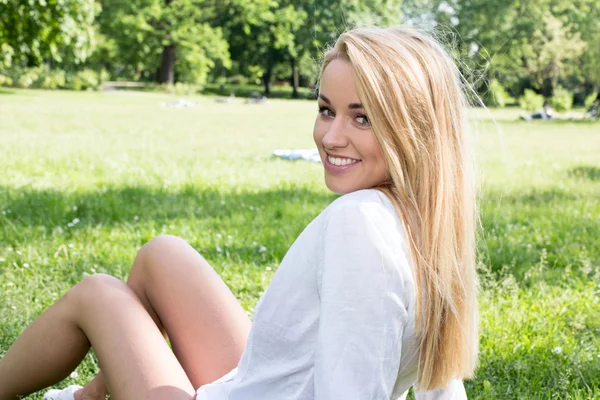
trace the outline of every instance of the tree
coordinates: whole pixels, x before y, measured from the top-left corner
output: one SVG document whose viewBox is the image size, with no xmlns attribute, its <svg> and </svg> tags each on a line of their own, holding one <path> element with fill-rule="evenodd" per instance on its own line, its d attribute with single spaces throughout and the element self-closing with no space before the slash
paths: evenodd
<svg viewBox="0 0 600 400">
<path fill-rule="evenodd" d="M 54 62 L 58 63 L 71 62 L 77 64 L 83 62 L 90 55 L 94 48 L 94 33 L 93 26 L 94 18 L 99 10 L 98 5 L 92 0 L 64 0 L 60 1 L 40 0 L 36 1 L 22 0 L 0 0 L 0 49 L 4 57 L 0 57 L 0 68 L 6 68 L 14 64 L 27 67 L 38 66 L 44 62 Z"/>
<path fill-rule="evenodd" d="M 99 17 L 102 32 L 117 44 L 117 59 L 121 66 L 137 79 L 144 78 L 172 84 L 176 79 L 197 84 L 204 84 L 208 73 L 218 62 L 228 67 L 230 63 L 227 43 L 223 36 L 221 28 L 217 27 L 218 17 L 227 10 L 225 2 L 206 0 L 131 0 L 126 2 L 119 0 L 103 0 L 103 11 Z"/>
<path fill-rule="evenodd" d="M 266 94 L 270 94 L 270 85 L 276 65 L 283 63 L 290 63 L 290 80 L 294 89 L 293 96 L 298 96 L 298 84 L 301 73 L 300 66 L 311 66 L 313 71 L 306 71 L 310 73 L 315 71 L 322 52 L 340 33 L 350 27 L 363 23 L 375 23 L 384 24 L 401 21 L 400 0 L 372 0 L 368 1 L 350 0 L 259 0 L 251 2 L 236 0 L 232 2 L 231 20 L 224 22 L 226 26 L 226 34 L 235 66 L 242 74 L 258 65 L 262 71 L 262 78 Z"/>
</svg>

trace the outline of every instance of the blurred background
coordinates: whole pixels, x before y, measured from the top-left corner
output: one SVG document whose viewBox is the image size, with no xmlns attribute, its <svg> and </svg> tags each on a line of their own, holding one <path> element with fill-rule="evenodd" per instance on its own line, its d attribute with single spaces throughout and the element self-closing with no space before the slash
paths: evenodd
<svg viewBox="0 0 600 400">
<path fill-rule="evenodd" d="M 542 107 L 542 95 L 557 111 L 569 111 L 573 105 L 590 107 L 600 93 L 600 2 L 596 0 L 453 0 L 449 1 L 417 0 L 251 0 L 3 0 L 0 4 L 0 85 L 28 88 L 98 89 L 107 81 L 127 81 L 121 87 L 151 90 L 174 84 L 183 92 L 248 95 L 255 90 L 267 96 L 299 98 L 312 95 L 306 89 L 315 83 L 319 59 L 324 48 L 348 27 L 363 24 L 389 24 L 404 23 L 439 29 L 437 33 L 460 62 L 460 68 L 489 106 L 518 104 L 531 111 Z"/>
</svg>

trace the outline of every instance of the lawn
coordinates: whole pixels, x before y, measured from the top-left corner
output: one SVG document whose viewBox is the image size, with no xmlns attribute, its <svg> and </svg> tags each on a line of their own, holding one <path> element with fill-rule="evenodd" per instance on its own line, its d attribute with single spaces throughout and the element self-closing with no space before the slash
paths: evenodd
<svg viewBox="0 0 600 400">
<path fill-rule="evenodd" d="M 30 321 L 85 275 L 101 271 L 125 279 L 137 249 L 151 238 L 162 233 L 180 235 L 205 256 L 232 289 L 249 315 L 293 240 L 324 207 L 337 197 L 324 187 L 321 164 L 285 161 L 270 156 L 275 148 L 313 148 L 312 127 L 317 107 L 313 101 L 273 100 L 269 105 L 245 104 L 239 99 L 233 104 L 218 104 L 208 97 L 193 97 L 197 108 L 164 108 L 161 103 L 176 99 L 164 94 L 127 92 L 117 93 L 5 90 L 0 95 L 0 356 Z M 481 187 L 481 230 L 479 234 L 481 331 L 480 362 L 475 379 L 465 383 L 470 399 L 600 399 L 600 123 L 517 121 L 517 110 L 471 111 Z M 85 383 L 98 368 L 92 355 L 62 384 Z M 42 399 L 38 394 L 27 399 Z"/>
</svg>

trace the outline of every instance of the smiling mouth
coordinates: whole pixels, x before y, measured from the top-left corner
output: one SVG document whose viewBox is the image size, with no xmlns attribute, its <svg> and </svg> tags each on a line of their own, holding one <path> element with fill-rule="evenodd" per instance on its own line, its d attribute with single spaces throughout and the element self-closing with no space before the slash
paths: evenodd
<svg viewBox="0 0 600 400">
<path fill-rule="evenodd" d="M 341 157 L 333 156 L 326 152 L 326 157 L 330 164 L 337 166 L 343 166 L 355 164 L 361 161 L 360 159 L 355 159 L 347 157 Z"/>
</svg>

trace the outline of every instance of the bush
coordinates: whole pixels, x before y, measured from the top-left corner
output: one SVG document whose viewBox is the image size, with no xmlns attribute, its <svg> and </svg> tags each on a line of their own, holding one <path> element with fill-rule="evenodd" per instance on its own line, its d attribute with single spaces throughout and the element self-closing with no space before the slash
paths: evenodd
<svg viewBox="0 0 600 400">
<path fill-rule="evenodd" d="M 585 98 L 584 105 L 586 109 L 586 110 L 591 108 L 595 101 L 598 95 L 594 92 Z M 1 75 L 0 77 L 0 86 L 1 84 Z"/>
<path fill-rule="evenodd" d="M 49 70 L 42 74 L 39 82 L 39 86 L 43 89 L 56 89 L 65 87 L 66 80 L 65 76 L 65 72 L 61 70 Z"/>
<path fill-rule="evenodd" d="M 100 78 L 98 73 L 90 69 L 85 69 L 78 72 L 74 75 L 71 75 L 68 77 L 66 87 L 73 90 L 97 90 L 100 85 Z"/>
<path fill-rule="evenodd" d="M 197 94 L 200 88 L 196 85 L 187 83 L 177 82 L 173 85 L 162 85 L 167 92 L 173 94 L 180 96 L 187 96 Z"/>
<path fill-rule="evenodd" d="M 550 101 L 551 106 L 558 112 L 565 112 L 569 111 L 572 107 L 573 103 L 573 95 L 566 89 L 560 86 L 559 86 L 554 90 L 554 94 Z"/>
<path fill-rule="evenodd" d="M 0 74 L 0 86 L 12 86 L 13 84 L 13 80 L 8 76 Z"/>
<path fill-rule="evenodd" d="M 235 75 L 228 78 L 229 83 L 233 85 L 244 85 L 248 84 L 249 79 L 246 77 L 242 75 Z"/>
<path fill-rule="evenodd" d="M 487 106 L 505 108 L 506 104 L 514 102 L 514 98 L 509 95 L 504 88 L 496 79 L 492 79 L 489 84 L 486 99 Z"/>
<path fill-rule="evenodd" d="M 30 70 L 25 70 L 18 78 L 16 83 L 18 88 L 29 88 L 39 79 L 39 75 L 36 70 L 32 69 L 28 69 Z"/>
<path fill-rule="evenodd" d="M 537 94 L 531 89 L 525 89 L 523 96 L 519 98 L 519 106 L 526 111 L 533 112 L 543 107 L 544 103 L 544 96 Z"/>
</svg>

